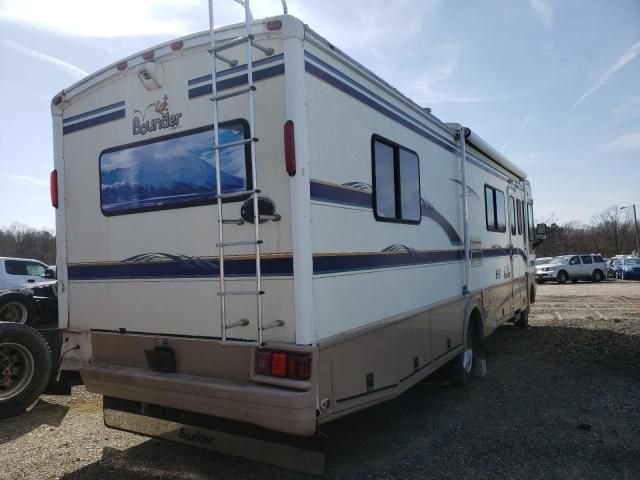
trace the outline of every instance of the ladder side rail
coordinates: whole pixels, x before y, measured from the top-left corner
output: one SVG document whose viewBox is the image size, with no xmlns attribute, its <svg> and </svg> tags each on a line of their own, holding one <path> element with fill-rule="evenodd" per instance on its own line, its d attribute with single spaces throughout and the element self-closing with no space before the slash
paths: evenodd
<svg viewBox="0 0 640 480">
<path fill-rule="evenodd" d="M 215 171 L 216 169 L 216 190 L 217 196 L 222 195 L 220 156 L 219 142 L 220 144 L 217 93 L 217 70 L 215 50 L 214 19 L 213 0 L 209 0 L 210 48 L 212 63 L 212 93 L 214 100 L 212 103 L 213 113 L 214 141 Z M 225 297 L 224 254 L 224 241 L 223 222 L 222 199 L 217 197 L 218 215 L 219 251 L 219 291 L 221 323 L 221 337 L 223 343 L 226 339 L 226 312 Z"/>
<path fill-rule="evenodd" d="M 248 39 L 247 44 L 247 65 L 248 95 L 249 121 L 250 137 L 253 138 L 255 134 L 254 98 L 253 79 L 253 42 L 251 28 L 252 17 L 250 7 L 250 0 L 244 0 L 245 14 L 245 21 L 246 35 Z M 262 290 L 261 267 L 260 228 L 259 204 L 258 206 L 259 197 L 258 193 L 253 193 L 253 199 L 254 221 L 256 245 L 255 244 L 256 260 L 256 290 L 261 293 Z M 256 300 L 258 331 L 258 340 L 259 346 L 263 344 L 262 300 L 262 295 L 258 293 Z M 257 182 L 256 147 L 255 142 L 251 142 L 250 146 L 251 156 L 252 180 L 252 187 L 254 190 L 258 189 Z"/>
</svg>

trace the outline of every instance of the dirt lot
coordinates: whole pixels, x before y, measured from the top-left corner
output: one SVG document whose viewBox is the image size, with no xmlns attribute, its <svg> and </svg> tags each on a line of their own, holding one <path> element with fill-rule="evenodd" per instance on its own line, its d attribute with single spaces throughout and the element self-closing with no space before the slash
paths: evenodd
<svg viewBox="0 0 640 480">
<path fill-rule="evenodd" d="M 597 284 L 542 285 L 526 331 L 507 326 L 498 330 L 488 345 L 488 376 L 461 389 L 422 383 L 397 399 L 330 424 L 323 430 L 327 437 L 327 478 L 501 478 L 640 479 L 640 282 L 617 282 Z M 106 429 L 101 422 L 101 398 L 77 387 L 72 397 L 44 397 L 24 416 L 0 422 L 0 479 L 54 479 L 249 478 L 253 479 L 298 478 L 302 475 L 247 461 Z"/>
</svg>

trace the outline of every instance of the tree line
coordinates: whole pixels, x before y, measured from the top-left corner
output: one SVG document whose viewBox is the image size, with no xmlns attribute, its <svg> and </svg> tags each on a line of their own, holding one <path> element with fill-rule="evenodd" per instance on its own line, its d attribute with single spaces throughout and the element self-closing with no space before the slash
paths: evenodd
<svg viewBox="0 0 640 480">
<path fill-rule="evenodd" d="M 56 252 L 55 239 L 55 235 L 49 231 L 44 229 L 36 229 L 20 223 L 14 223 L 8 227 L 0 227 L 0 256 L 37 259 L 49 265 L 55 264 Z"/>
<path fill-rule="evenodd" d="M 544 257 L 578 253 L 599 253 L 606 257 L 610 257 L 619 254 L 631 254 L 636 248 L 636 237 L 633 213 L 632 209 L 623 210 L 616 206 L 611 206 L 599 214 L 594 216 L 589 224 L 584 224 L 574 221 L 559 224 L 554 217 L 538 219 L 540 223 L 547 223 L 547 239 L 536 248 L 536 256 Z"/>
<path fill-rule="evenodd" d="M 539 223 L 546 223 L 548 227 L 546 240 L 536 248 L 536 256 L 541 257 L 553 256 L 576 253 L 599 253 L 607 257 L 619 254 L 630 254 L 636 247 L 635 229 L 633 215 L 630 209 L 622 210 L 617 206 L 611 206 L 598 215 L 594 216 L 589 224 L 572 221 L 560 224 L 554 216 L 538 219 Z M 44 229 L 36 229 L 20 223 L 15 223 L 5 228 L 0 227 L 0 256 L 6 256 L 38 259 L 50 265 L 55 263 L 55 235 Z"/>
</svg>

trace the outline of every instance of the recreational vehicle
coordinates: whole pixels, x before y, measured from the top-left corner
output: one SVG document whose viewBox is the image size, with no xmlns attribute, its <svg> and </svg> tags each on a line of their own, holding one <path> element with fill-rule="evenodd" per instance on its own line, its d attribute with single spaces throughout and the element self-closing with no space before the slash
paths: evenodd
<svg viewBox="0 0 640 480">
<path fill-rule="evenodd" d="M 65 329 L 62 369 L 79 371 L 88 390 L 104 395 L 104 415 L 107 426 L 225 451 L 238 435 L 253 429 L 312 438 L 323 424 L 399 395 L 444 365 L 455 383 L 465 384 L 474 368 L 480 341 L 507 320 L 524 324 L 536 293 L 533 247 L 535 241 L 531 189 L 524 172 L 463 125 L 445 123 L 402 94 L 291 15 L 282 15 L 186 36 L 125 58 L 61 92 L 52 99 L 55 163 L 51 185 L 56 214 L 61 327 Z M 254 447 L 246 455 L 268 461 L 265 451 Z"/>
</svg>

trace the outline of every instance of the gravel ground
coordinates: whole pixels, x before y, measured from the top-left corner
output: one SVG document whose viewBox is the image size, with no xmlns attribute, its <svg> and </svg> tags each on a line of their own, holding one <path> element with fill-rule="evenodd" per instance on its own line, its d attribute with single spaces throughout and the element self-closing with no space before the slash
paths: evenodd
<svg viewBox="0 0 640 480">
<path fill-rule="evenodd" d="M 439 478 L 489 478 L 640 479 L 640 283 L 618 281 L 598 284 L 542 285 L 526 331 L 505 325 L 496 332 L 487 344 L 488 376 L 460 389 L 430 383 L 420 384 L 395 400 L 339 420 L 322 428 L 327 437 L 327 478 Z M 21 417 L 0 421 L 0 479 L 117 479 L 306 478 L 299 474 L 227 456 L 106 429 L 101 419 L 101 398 L 78 387 L 70 397 L 43 396 L 31 411 Z"/>
</svg>

